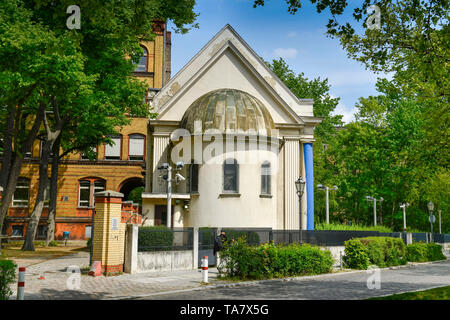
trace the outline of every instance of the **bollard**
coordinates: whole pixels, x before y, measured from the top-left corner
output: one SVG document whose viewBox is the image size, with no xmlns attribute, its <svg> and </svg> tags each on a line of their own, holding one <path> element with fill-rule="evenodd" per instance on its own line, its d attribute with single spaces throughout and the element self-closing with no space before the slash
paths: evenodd
<svg viewBox="0 0 450 320">
<path fill-rule="evenodd" d="M 202 263 L 202 282 L 207 283 L 208 283 L 208 256 L 203 256 Z"/>
<path fill-rule="evenodd" d="M 17 294 L 17 300 L 24 300 L 24 295 L 25 277 L 25 272 L 26 268 L 24 267 L 19 267 L 18 287 Z"/>
</svg>

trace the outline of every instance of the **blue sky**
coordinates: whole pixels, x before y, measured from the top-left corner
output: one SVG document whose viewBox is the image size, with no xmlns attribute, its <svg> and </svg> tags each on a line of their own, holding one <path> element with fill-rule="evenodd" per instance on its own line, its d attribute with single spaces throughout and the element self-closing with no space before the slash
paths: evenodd
<svg viewBox="0 0 450 320">
<path fill-rule="evenodd" d="M 172 77 L 224 26 L 229 23 L 253 49 L 259 55 L 267 62 L 282 56 L 294 72 L 299 73 L 303 72 L 307 78 L 328 78 L 331 85 L 330 93 L 335 97 L 340 97 L 341 101 L 334 113 L 344 115 L 344 122 L 352 121 L 354 111 L 354 106 L 359 97 L 377 94 L 375 86 L 377 75 L 367 69 L 360 63 L 348 58 L 345 52 L 340 46 L 338 40 L 329 38 L 325 34 L 328 17 L 326 13 L 318 14 L 309 0 L 304 0 L 302 9 L 294 15 L 289 14 L 284 0 L 267 0 L 264 7 L 253 8 L 253 0 L 197 0 L 195 12 L 200 14 L 197 20 L 200 29 L 192 29 L 188 34 L 180 35 L 172 31 Z"/>
</svg>

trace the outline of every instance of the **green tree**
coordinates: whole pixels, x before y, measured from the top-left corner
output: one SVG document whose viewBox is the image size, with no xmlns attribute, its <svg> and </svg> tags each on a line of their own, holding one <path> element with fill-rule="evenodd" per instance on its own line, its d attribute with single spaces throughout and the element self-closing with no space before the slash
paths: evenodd
<svg viewBox="0 0 450 320">
<path fill-rule="evenodd" d="M 327 185 L 334 185 L 336 181 L 335 176 L 336 169 L 334 163 L 335 161 L 333 155 L 328 152 L 328 146 L 334 144 L 337 128 L 343 126 L 342 115 L 333 115 L 331 114 L 339 103 L 339 98 L 332 97 L 330 93 L 330 86 L 327 79 L 316 78 L 310 81 L 303 73 L 296 74 L 290 68 L 284 60 L 281 58 L 268 64 L 271 69 L 280 79 L 298 98 L 313 99 L 314 116 L 319 117 L 323 120 L 315 129 L 315 136 L 316 140 L 313 145 L 314 169 L 314 184 L 320 183 Z M 315 192 L 315 213 L 319 220 L 324 220 L 325 214 L 325 195 Z M 332 195 L 330 201 L 332 207 L 336 204 Z"/>
<path fill-rule="evenodd" d="M 29 150 L 35 138 L 39 136 L 44 145 L 40 168 L 40 182 L 37 198 L 30 221 L 23 250 L 34 250 L 33 241 L 42 209 L 44 191 L 47 187 L 48 158 L 55 143 L 63 148 L 63 154 L 54 157 L 54 165 L 66 153 L 76 150 L 85 150 L 102 142 L 112 142 L 105 136 L 116 132 L 117 128 L 128 123 L 126 114 L 146 115 L 149 108 L 142 103 L 146 87 L 131 75 L 141 52 L 139 41 L 151 40 L 153 36 L 153 26 L 156 21 L 173 20 L 177 32 L 187 32 L 197 16 L 193 11 L 195 1 L 190 0 L 179 3 L 175 1 L 142 1 L 124 0 L 119 2 L 79 1 L 83 19 L 81 29 L 68 30 L 66 25 L 68 1 L 57 2 L 44 0 L 29 1 L 7 0 L 0 4 L 1 24 L 0 37 L 1 78 L 5 80 L 0 87 L 2 98 L 8 107 L 8 116 L 4 118 L 5 151 L 9 145 L 16 147 L 21 145 L 9 139 L 21 124 L 24 129 L 32 128 L 22 151 L 11 148 L 9 160 L 3 159 L 1 177 L 8 171 L 7 177 L 0 180 L 7 186 L 0 214 L 0 225 L 7 212 L 20 170 L 22 155 Z M 55 205 L 56 181 L 57 170 L 52 170 L 51 204 Z M 29 125 L 24 125 L 17 111 L 22 105 L 26 106 Z M 12 62 L 7 56 L 15 57 Z M 20 137 L 28 137 L 21 133 Z M 11 90 L 16 85 L 17 90 Z"/>
</svg>

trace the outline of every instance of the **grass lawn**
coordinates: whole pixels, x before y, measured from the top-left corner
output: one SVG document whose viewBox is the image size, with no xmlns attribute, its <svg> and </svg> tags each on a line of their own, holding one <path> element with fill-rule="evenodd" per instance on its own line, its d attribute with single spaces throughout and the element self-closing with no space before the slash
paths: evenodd
<svg viewBox="0 0 450 320">
<path fill-rule="evenodd" d="M 371 298 L 367 300 L 450 300 L 450 286 L 443 287 L 432 289 L 422 291 L 399 294 L 395 294 L 390 296 L 383 297 Z"/>
<path fill-rule="evenodd" d="M 12 244 L 5 244 L 1 250 L 0 258 L 15 259 L 41 259 L 45 260 L 52 259 L 63 256 L 75 253 L 80 251 L 84 251 L 89 252 L 89 249 L 85 247 L 63 246 L 60 245 L 55 247 L 43 247 L 35 245 L 35 251 L 21 251 L 22 244 L 18 243 Z"/>
</svg>

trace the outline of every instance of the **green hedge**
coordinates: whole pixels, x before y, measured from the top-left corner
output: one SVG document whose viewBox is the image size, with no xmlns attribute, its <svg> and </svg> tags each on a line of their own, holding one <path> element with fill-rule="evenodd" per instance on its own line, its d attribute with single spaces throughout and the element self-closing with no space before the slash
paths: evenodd
<svg viewBox="0 0 450 320">
<path fill-rule="evenodd" d="M 384 237 L 368 237 L 364 238 L 351 239 L 345 242 L 345 255 L 343 260 L 345 265 L 350 268 L 361 269 L 366 269 L 371 265 L 375 265 L 379 267 L 385 267 L 403 265 L 407 263 L 406 252 L 406 247 L 402 239 L 398 238 Z"/>
<path fill-rule="evenodd" d="M 266 279 L 293 276 L 319 274 L 331 272 L 333 264 L 333 260 L 330 252 L 310 245 L 306 245 L 292 244 L 287 246 L 268 243 L 257 246 L 250 246 L 244 236 L 233 241 L 227 242 L 220 254 L 221 259 L 221 263 L 218 267 L 220 275 L 230 278 L 249 279 Z"/>
<path fill-rule="evenodd" d="M 163 251 L 172 250 L 173 240 L 174 237 L 171 229 L 165 226 L 153 226 L 149 227 L 140 227 L 138 237 L 138 251 Z"/>
<path fill-rule="evenodd" d="M 345 255 L 343 258 L 344 266 L 356 269 L 366 269 L 371 265 L 375 265 L 379 267 L 387 267 L 407 264 L 408 261 L 413 262 L 421 262 L 441 260 L 447 259 L 442 252 L 442 246 L 432 243 L 414 243 L 406 246 L 402 239 L 387 237 L 369 237 L 365 238 L 358 238 L 349 240 L 345 242 Z"/>
<path fill-rule="evenodd" d="M 441 260 L 445 260 L 446 258 L 442 251 L 442 246 L 434 243 L 414 243 L 409 245 L 408 245 L 406 249 L 406 253 L 408 261 L 415 262 L 421 262 Z"/>
<path fill-rule="evenodd" d="M 11 296 L 12 292 L 9 286 L 15 281 L 16 277 L 16 270 L 17 266 L 13 261 L 7 260 L 0 260 L 0 300 L 7 300 Z"/>
</svg>

